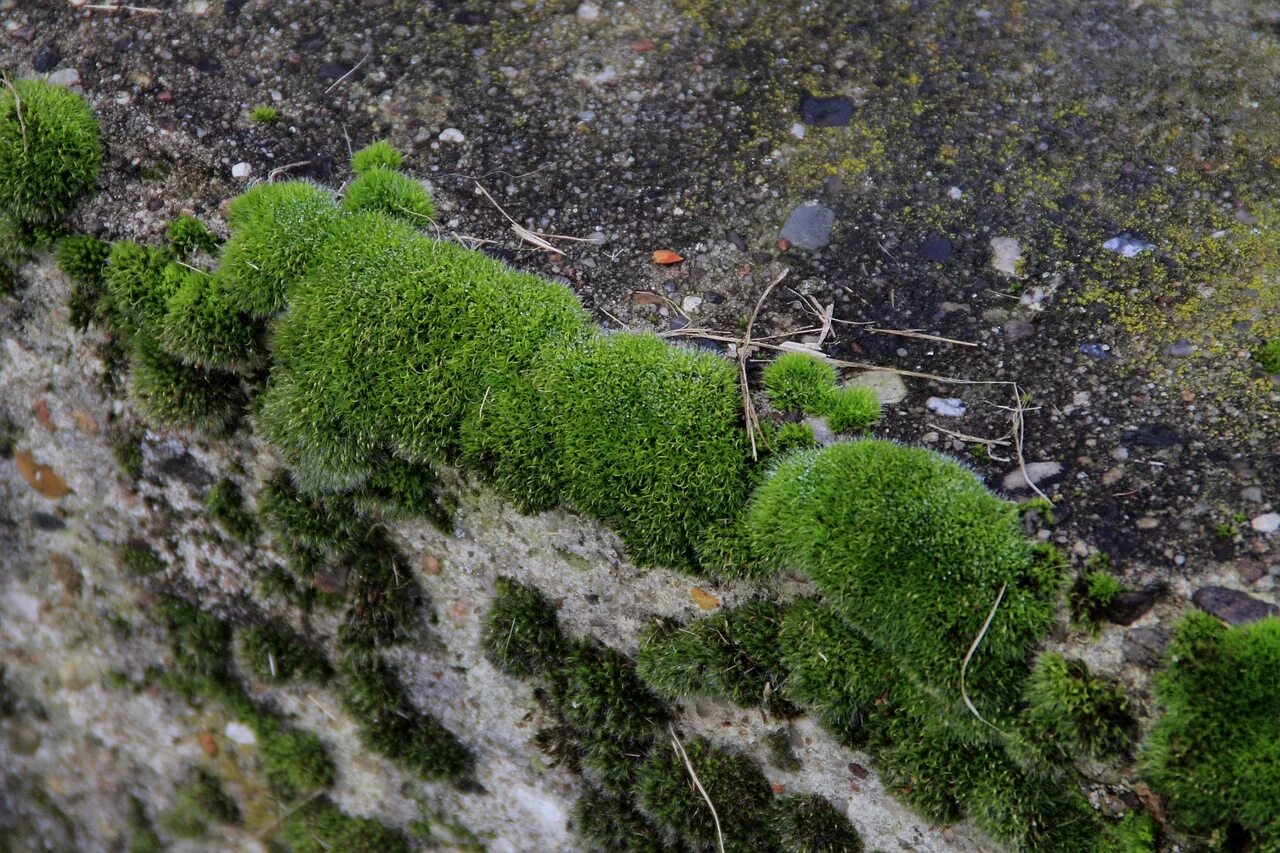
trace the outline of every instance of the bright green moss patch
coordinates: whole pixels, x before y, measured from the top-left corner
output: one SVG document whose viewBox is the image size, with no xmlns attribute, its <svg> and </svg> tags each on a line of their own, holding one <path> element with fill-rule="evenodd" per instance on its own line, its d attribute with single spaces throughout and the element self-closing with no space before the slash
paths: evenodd
<svg viewBox="0 0 1280 853">
<path fill-rule="evenodd" d="M 1069 598 L 1073 623 L 1086 629 L 1096 632 L 1104 618 L 1105 613 L 1115 596 L 1124 590 L 1123 584 L 1113 575 L 1104 571 L 1093 571 L 1085 575 L 1078 577 L 1070 589 Z"/>
<path fill-rule="evenodd" d="M 536 589 L 505 577 L 496 579 L 494 601 L 485 619 L 482 643 L 485 656 L 492 664 L 507 674 L 520 677 L 549 675 L 561 665 L 569 646 L 560 632 L 554 606 Z"/>
<path fill-rule="evenodd" d="M 98 123 L 84 98 L 64 88 L 38 80 L 14 80 L 7 77 L 0 91 L 0 211 L 21 222 L 48 223 L 60 220 L 70 211 L 78 199 L 95 188 L 102 157 Z"/>
<path fill-rule="evenodd" d="M 256 678 L 273 683 L 281 683 L 296 680 L 324 682 L 331 676 L 332 670 L 321 653 L 295 631 L 280 622 L 271 621 L 262 624 L 244 628 L 239 633 L 239 649 L 248 669 Z"/>
<path fill-rule="evenodd" d="M 133 338 L 130 354 L 130 394 L 145 418 L 155 426 L 218 433 L 230 428 L 243 412 L 246 400 L 238 379 L 234 375 L 185 364 L 165 351 L 159 343 L 144 334 Z"/>
<path fill-rule="evenodd" d="M 831 393 L 836 385 L 836 374 L 834 368 L 817 358 L 801 353 L 784 353 L 765 367 L 762 377 L 765 390 L 775 408 L 782 411 L 800 411 L 810 415 L 823 415 L 827 413 Z"/>
<path fill-rule="evenodd" d="M 1173 827 L 1191 840 L 1214 849 L 1272 849 L 1280 844 L 1280 718 L 1275 711 L 1280 705 L 1280 619 L 1275 617 L 1228 629 L 1210 615 L 1193 610 L 1184 618 L 1169 648 L 1167 668 L 1156 678 L 1157 698 L 1162 714 L 1148 739 L 1142 757 L 1143 775 L 1162 797 Z"/>
<path fill-rule="evenodd" d="M 200 220 L 188 215 L 182 215 L 168 224 L 166 235 L 171 250 L 178 259 L 186 259 L 200 251 L 213 256 L 218 251 L 219 241 Z"/>
<path fill-rule="evenodd" d="M 179 284 L 166 301 L 166 313 L 156 327 L 160 340 L 168 352 L 191 364 L 206 368 L 235 371 L 247 371 L 261 364 L 264 355 L 258 331 L 251 319 L 239 309 L 225 288 L 224 281 L 201 271 L 182 269 Z"/>
<path fill-rule="evenodd" d="M 1155 821 L 1149 814 L 1131 811 L 1118 821 L 1108 822 L 1105 826 L 1098 853 L 1154 853 L 1157 849 L 1157 829 Z"/>
<path fill-rule="evenodd" d="M 1106 758 L 1125 753 L 1132 745 L 1136 724 L 1123 689 L 1118 685 L 1093 676 L 1084 662 L 1066 659 L 1058 653 L 1046 652 L 1037 661 L 1027 685 L 1028 706 L 1025 723 L 1045 747 L 1059 752 L 1066 761 L 1081 755 Z"/>
<path fill-rule="evenodd" d="M 381 169 L 394 170 L 399 168 L 403 161 L 403 154 L 385 140 L 378 140 L 355 152 L 352 158 L 352 169 L 358 175 L 363 175 L 375 170 Z"/>
<path fill-rule="evenodd" d="M 1255 362 L 1266 372 L 1270 374 L 1280 374 L 1280 338 L 1274 338 L 1255 350 L 1252 355 Z"/>
<path fill-rule="evenodd" d="M 781 456 L 796 450 L 810 449 L 819 446 L 813 431 L 807 423 L 799 422 L 785 422 L 778 426 L 772 440 L 772 450 L 776 455 Z"/>
<path fill-rule="evenodd" d="M 117 558 L 120 565 L 130 574 L 136 577 L 145 577 L 161 573 L 165 570 L 166 564 L 146 542 L 139 540 L 132 540 L 119 549 Z"/>
<path fill-rule="evenodd" d="M 282 311 L 290 287 L 297 284 L 310 268 L 317 253 L 340 214 L 331 194 L 322 187 L 302 181 L 260 184 L 232 201 L 227 213 L 232 235 L 223 248 L 217 275 L 231 303 L 252 318 L 265 318 Z"/>
<path fill-rule="evenodd" d="M 424 779 L 449 778 L 458 779 L 469 773 L 473 765 L 473 758 L 469 750 L 434 717 L 417 709 L 412 703 L 400 681 L 374 649 L 350 649 L 340 666 L 342 678 L 340 696 L 344 707 L 357 723 L 363 743 L 374 752 L 387 756 Z"/>
<path fill-rule="evenodd" d="M 860 836 L 846 818 L 826 799 L 815 795 L 781 797 L 775 800 L 769 815 L 769 822 L 784 853 L 861 853 L 863 847 Z"/>
<path fill-rule="evenodd" d="M 292 853 L 330 853 L 335 850 L 350 853 L 408 853 L 412 848 L 403 833 L 372 819 L 347 815 L 326 798 L 321 797 L 310 801 L 287 814 L 282 825 L 282 836 Z"/>
<path fill-rule="evenodd" d="M 261 124 L 272 123 L 280 120 L 281 116 L 278 109 L 268 105 L 257 105 L 250 112 L 250 120 L 257 124 Z"/>
<path fill-rule="evenodd" d="M 126 336 L 142 331 L 156 335 L 167 310 L 167 300 L 181 284 L 181 268 L 170 268 L 171 259 L 166 250 L 125 241 L 112 244 L 104 272 L 104 286 L 105 298 L 101 308 L 103 314 L 114 329 Z"/>
<path fill-rule="evenodd" d="M 434 205 L 424 186 L 400 172 L 385 168 L 375 168 L 362 174 L 346 188 L 343 199 L 343 208 L 350 212 L 376 212 L 403 219 L 419 227 L 427 225 L 434 219 L 435 211 Z"/>
<path fill-rule="evenodd" d="M 716 822 L 704 798 L 692 782 L 684 759 L 686 755 L 716 810 L 726 849 L 741 852 L 769 849 L 771 838 L 767 819 L 770 813 L 772 796 L 768 782 L 754 763 L 744 757 L 713 746 L 702 737 L 682 739 L 683 757 L 673 742 L 665 739 L 639 767 L 635 795 L 638 806 L 648 818 L 665 832 L 669 843 L 683 845 L 692 850 L 715 850 L 717 842 Z"/>
<path fill-rule="evenodd" d="M 1033 560 L 1031 544 L 1022 534 L 1016 507 L 993 496 L 971 472 L 946 457 L 881 441 L 865 440 L 789 456 L 757 491 L 747 514 L 752 540 L 765 565 L 783 569 L 801 569 L 813 579 L 839 617 L 864 636 L 937 705 L 937 713 L 975 729 L 977 721 L 961 700 L 961 664 L 993 607 L 997 612 L 965 671 L 965 691 L 983 716 L 1010 718 L 1016 714 L 1028 651 L 1047 631 L 1060 579 Z"/>
<path fill-rule="evenodd" d="M 828 394 L 827 411 L 827 420 L 830 427 L 835 433 L 853 433 L 862 431 L 880 419 L 881 409 L 879 398 L 873 390 L 865 387 L 836 388 Z"/>
<path fill-rule="evenodd" d="M 658 694 L 670 699 L 703 696 L 725 697 L 742 706 L 764 707 L 774 713 L 787 711 L 778 691 L 785 677 L 779 642 L 783 610 L 773 602 L 758 602 L 721 611 L 683 626 L 654 625 L 643 636 L 636 660 L 637 672 Z"/>
<path fill-rule="evenodd" d="M 235 801 L 225 793 L 218 778 L 201 767 L 193 772 L 188 780 L 177 789 L 177 797 L 175 805 L 160 817 L 160 826 L 165 832 L 183 838 L 197 839 L 206 835 L 211 824 L 234 824 L 239 821 L 240 813 Z"/>
</svg>

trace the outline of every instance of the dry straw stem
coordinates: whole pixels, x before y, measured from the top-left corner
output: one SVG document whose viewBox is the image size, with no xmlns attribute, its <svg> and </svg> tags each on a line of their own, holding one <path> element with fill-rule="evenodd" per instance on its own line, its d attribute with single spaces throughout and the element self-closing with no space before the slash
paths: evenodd
<svg viewBox="0 0 1280 853">
<path fill-rule="evenodd" d="M 967 694 L 966 683 L 967 668 L 973 656 L 987 633 L 1006 592 L 1008 583 L 1003 583 L 995 601 L 979 633 L 974 639 L 962 661 L 959 684 L 962 698 L 966 706 L 977 719 L 997 731 L 1001 731 L 982 717 Z"/>
<path fill-rule="evenodd" d="M 89 4 L 75 0 L 71 0 L 71 5 L 76 8 L 97 11 L 115 12 L 124 11 L 142 15 L 161 15 L 166 14 L 167 10 L 153 7 L 142 7 L 118 4 Z"/>
<path fill-rule="evenodd" d="M 350 70 L 332 84 L 325 91 L 326 95 L 344 82 L 369 59 L 370 54 L 366 53 Z"/>
<path fill-rule="evenodd" d="M 542 250 L 561 255 L 566 253 L 548 241 L 553 240 L 563 240 L 582 243 L 595 243 L 593 239 L 533 231 L 521 225 L 509 215 L 506 211 L 478 181 L 473 181 L 476 189 L 486 197 L 489 201 L 510 224 L 512 230 L 522 241 L 527 242 Z"/>
<path fill-rule="evenodd" d="M 701 782 L 671 723 L 668 723 L 668 728 L 672 741 L 673 747 L 683 762 L 697 789 L 707 804 L 711 812 L 715 826 L 719 853 L 725 853 L 724 841 L 721 826 L 715 806 Z"/>
</svg>

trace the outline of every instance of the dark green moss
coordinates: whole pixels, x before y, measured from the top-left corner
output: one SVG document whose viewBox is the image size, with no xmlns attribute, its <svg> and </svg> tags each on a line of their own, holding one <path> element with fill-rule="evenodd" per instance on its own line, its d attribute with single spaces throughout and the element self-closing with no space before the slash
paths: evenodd
<svg viewBox="0 0 1280 853">
<path fill-rule="evenodd" d="M 806 414 L 819 416 L 827 414 L 832 392 L 836 386 L 836 376 L 834 368 L 817 358 L 801 353 L 785 353 L 767 365 L 762 374 L 763 384 L 773 406 L 780 411 L 800 411 Z"/>
<path fill-rule="evenodd" d="M 161 342 L 167 351 L 191 365 L 221 370 L 247 372 L 261 365 L 265 356 L 260 338 L 260 331 L 253 321 L 232 299 L 223 280 L 198 270 L 183 269 L 178 284 L 166 301 L 166 312 L 156 327 Z"/>
<path fill-rule="evenodd" d="M 453 508 L 442 492 L 435 472 L 432 466 L 412 463 L 395 457 L 387 457 L 372 464 L 368 478 L 350 495 L 354 505 L 363 511 L 391 518 L 427 518 L 443 531 L 451 532 L 453 523 Z"/>
<path fill-rule="evenodd" d="M 158 342 L 146 335 L 134 335 L 130 352 L 130 394 L 144 417 L 154 426 L 218 433 L 224 432 L 234 424 L 244 410 L 246 399 L 237 376 L 215 370 L 209 370 L 186 364 L 166 352 Z"/>
<path fill-rule="evenodd" d="M 1208 614 L 1193 611 L 1184 618 L 1169 648 L 1167 667 L 1156 678 L 1156 694 L 1161 714 L 1146 743 L 1142 756 L 1142 774 L 1164 801 L 1172 827 L 1192 841 L 1216 849 L 1271 849 L 1280 843 L 1280 721 L 1275 712 L 1280 703 L 1280 618 L 1271 617 L 1254 623 L 1228 628 Z"/>
<path fill-rule="evenodd" d="M 666 715 L 666 710 L 661 702 L 637 676 L 632 662 L 613 649 L 582 639 L 574 640 L 560 670 L 552 684 L 552 695 L 561 713 L 568 722 L 581 732 L 597 732 L 620 743 L 640 740 L 651 736 Z"/>
<path fill-rule="evenodd" d="M 588 785 L 575 803 L 573 815 L 577 830 L 592 853 L 662 853 L 672 848 L 664 842 L 662 833 L 647 820 L 626 797 L 619 797 Z"/>
<path fill-rule="evenodd" d="M 559 629 L 554 606 L 537 588 L 524 585 L 508 577 L 499 577 L 496 581 L 493 603 L 485 620 L 482 642 L 485 657 L 500 670 L 515 677 L 549 676 L 563 664 L 569 646 Z"/>
<path fill-rule="evenodd" d="M 258 679 L 275 683 L 302 680 L 324 683 L 332 674 L 332 669 L 322 654 L 294 630 L 279 622 L 273 621 L 240 629 L 239 644 L 241 655 L 251 673 Z"/>
<path fill-rule="evenodd" d="M 119 548 L 117 555 L 118 563 L 124 570 L 136 577 L 145 577 L 161 573 L 165 570 L 166 564 L 160 557 L 144 540 L 132 540 Z"/>
<path fill-rule="evenodd" d="M 282 836 L 293 853 L 330 853 L 337 850 L 346 853 L 408 853 L 412 849 L 406 837 L 399 831 L 386 826 L 375 820 L 347 815 L 326 798 L 322 797 L 310 801 L 287 813 L 282 824 Z"/>
<path fill-rule="evenodd" d="M 1028 681 L 1025 720 L 1035 739 L 1057 751 L 1067 760 L 1084 753 L 1097 758 L 1106 758 L 1126 753 L 1133 742 L 1136 725 L 1123 689 L 1118 685 L 1093 676 L 1084 662 L 1064 659 L 1059 653 L 1045 652 L 1038 660 Z"/>
<path fill-rule="evenodd" d="M 770 826 L 778 841 L 780 848 L 787 853 L 861 853 L 863 847 L 860 836 L 850 822 L 836 810 L 828 800 L 816 795 L 782 797 L 774 800 L 769 816 Z"/>
<path fill-rule="evenodd" d="M 132 835 L 128 849 L 129 853 L 164 853 L 166 846 L 152 825 L 140 800 L 130 795 L 127 822 Z"/>
<path fill-rule="evenodd" d="M 204 501 L 205 509 L 216 522 L 231 536 L 241 542 L 252 543 L 257 537 L 259 530 L 255 516 L 244 507 L 243 497 L 238 486 L 234 481 L 224 478 L 216 483 L 207 494 Z"/>
<path fill-rule="evenodd" d="M 1271 340 L 1254 350 L 1252 354 L 1254 361 L 1266 372 L 1273 375 L 1280 374 L 1280 337 Z"/>
<path fill-rule="evenodd" d="M 685 738 L 682 743 L 683 749 L 711 803 L 715 806 L 726 851 L 763 851 L 774 847 L 767 823 L 772 797 L 768 782 L 754 763 L 743 757 L 715 747 L 702 738 Z M 717 845 L 716 822 L 703 796 L 693 784 L 684 760 L 670 739 L 660 742 L 639 768 L 635 794 L 637 804 L 646 816 L 666 833 L 668 841 L 682 844 L 695 851 L 715 850 Z"/>
<path fill-rule="evenodd" d="M 409 633 L 420 619 L 419 610 L 424 600 L 414 572 L 382 527 L 374 526 L 352 544 L 343 560 L 348 569 L 349 606 L 345 620 L 339 631 L 339 641 L 347 645 L 379 646 L 395 642 Z"/>
<path fill-rule="evenodd" d="M 1154 853 L 1157 849 L 1157 826 L 1151 815 L 1142 812 L 1128 811 L 1120 821 L 1109 821 L 1104 827 L 1103 836 L 1097 853 Z"/>
<path fill-rule="evenodd" d="M 266 776 L 280 797 L 292 800 L 311 792 L 330 787 L 336 776 L 336 769 L 323 743 L 315 734 L 289 726 L 276 718 L 260 715 L 252 724 L 258 739 L 260 755 Z"/>
<path fill-rule="evenodd" d="M 333 497 L 327 499 L 305 494 L 298 490 L 287 473 L 282 471 L 272 477 L 263 487 L 258 497 L 259 513 L 262 522 L 280 541 L 287 551 L 295 553 L 311 550 L 326 552 L 340 552 L 359 537 L 363 526 L 361 517 L 339 498 Z"/>
<path fill-rule="evenodd" d="M 103 273 L 103 298 L 99 304 L 99 313 L 114 329 L 127 337 L 141 331 L 154 336 L 158 333 L 167 309 L 167 300 L 181 284 L 182 268 L 173 265 L 167 250 L 126 241 L 112 244 Z"/>
<path fill-rule="evenodd" d="M 165 620 L 169 629 L 170 647 L 173 663 L 167 674 L 167 681 L 175 688 L 188 695 L 202 694 L 215 696 L 236 683 L 230 669 L 231 655 L 231 631 L 228 625 L 216 617 L 189 604 L 175 600 L 167 600 L 158 605 L 158 612 Z"/>
<path fill-rule="evenodd" d="M 172 221 L 168 226 L 166 234 L 169 245 L 176 258 L 186 259 L 199 251 L 210 255 L 216 254 L 219 246 L 219 241 L 202 222 L 188 215 L 184 215 Z"/>
<path fill-rule="evenodd" d="M 768 732 L 762 739 L 762 743 L 768 752 L 770 763 L 775 767 L 786 772 L 796 772 L 802 768 L 802 763 L 795 753 L 788 728 L 784 727 Z"/>
<path fill-rule="evenodd" d="M 110 244 L 89 234 L 76 234 L 59 240 L 54 248 L 54 257 L 60 269 L 72 281 L 72 290 L 68 301 L 69 317 L 73 327 L 83 332 L 97 315 L 99 302 L 103 292 L 105 266 L 111 250 Z"/>
<path fill-rule="evenodd" d="M 339 666 L 342 678 L 340 696 L 344 707 L 357 723 L 363 743 L 372 750 L 389 758 L 424 779 L 448 778 L 460 779 L 470 772 L 474 761 L 470 751 L 434 717 L 417 709 L 412 703 L 400 681 L 374 649 L 352 649 L 346 655 Z"/>
<path fill-rule="evenodd" d="M 5 85 L 0 90 L 0 211 L 22 222 L 47 223 L 62 220 L 80 198 L 95 189 L 102 156 L 98 124 L 89 105 L 82 96 L 40 80 L 16 80 L 5 76 Z"/>
<path fill-rule="evenodd" d="M 178 787 L 175 805 L 161 816 L 160 825 L 165 832 L 183 838 L 197 839 L 206 835 L 211 824 L 234 824 L 239 822 L 240 814 L 238 806 L 225 792 L 218 778 L 202 768 L 197 768 L 184 783 Z"/>
<path fill-rule="evenodd" d="M 120 469 L 130 481 L 135 481 L 141 477 L 143 472 L 143 456 L 140 438 L 132 437 L 123 437 L 112 442 L 111 450 L 113 457 Z"/>
<path fill-rule="evenodd" d="M 658 694 L 668 699 L 703 696 L 723 697 L 745 707 L 764 707 L 775 713 L 787 711 L 778 692 L 785 678 L 779 641 L 783 612 L 777 604 L 765 601 L 724 610 L 682 626 L 655 624 L 642 637 L 636 660 L 637 672 Z"/>
</svg>

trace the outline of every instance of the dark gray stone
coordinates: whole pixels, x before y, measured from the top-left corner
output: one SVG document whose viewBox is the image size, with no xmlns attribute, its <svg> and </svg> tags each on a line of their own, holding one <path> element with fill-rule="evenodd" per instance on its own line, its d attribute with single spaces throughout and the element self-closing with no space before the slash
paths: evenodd
<svg viewBox="0 0 1280 853">
<path fill-rule="evenodd" d="M 1159 627 L 1139 627 L 1131 629 L 1124 634 L 1122 641 L 1122 652 L 1124 660 L 1128 663 L 1148 669 L 1157 669 L 1161 664 L 1171 636 L 1167 630 Z"/>
<path fill-rule="evenodd" d="M 1127 626 L 1138 620 L 1150 610 L 1156 601 L 1167 589 L 1165 584 L 1149 584 L 1141 590 L 1126 590 L 1115 595 L 1103 611 L 1104 618 L 1115 624 Z"/>
<path fill-rule="evenodd" d="M 789 242 L 793 247 L 812 250 L 827 246 L 835 219 L 835 211 L 818 204 L 803 204 L 792 211 L 781 231 L 780 238 Z"/>
<path fill-rule="evenodd" d="M 1258 621 L 1269 616 L 1280 615 L 1280 607 L 1257 599 L 1243 592 L 1220 586 L 1207 586 L 1193 593 L 1192 602 L 1199 608 L 1231 625 L 1238 625 Z"/>
</svg>

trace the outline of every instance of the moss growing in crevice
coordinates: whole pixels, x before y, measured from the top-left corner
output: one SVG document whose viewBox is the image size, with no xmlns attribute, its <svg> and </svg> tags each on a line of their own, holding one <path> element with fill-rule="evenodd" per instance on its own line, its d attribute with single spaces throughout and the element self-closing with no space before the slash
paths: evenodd
<svg viewBox="0 0 1280 853">
<path fill-rule="evenodd" d="M 1126 588 L 1115 576 L 1108 572 L 1096 570 L 1080 576 L 1073 582 L 1068 596 L 1073 624 L 1092 633 L 1097 633 L 1105 617 L 1105 613 L 1115 597 Z"/>
<path fill-rule="evenodd" d="M 1101 760 L 1126 753 L 1133 744 L 1136 723 L 1123 690 L 1119 685 L 1098 678 L 1090 673 L 1087 665 L 1080 661 L 1068 660 L 1058 653 L 1047 652 L 1038 659 L 1028 682 L 1027 693 L 1028 706 L 1024 719 L 1024 728 L 1030 730 L 1041 747 L 1059 752 L 1064 761 L 1084 754 Z"/>
<path fill-rule="evenodd" d="M 196 839 L 204 837 L 212 824 L 235 824 L 239 822 L 240 812 L 234 800 L 226 794 L 218 778 L 203 768 L 196 768 L 185 783 L 178 787 L 175 805 L 160 817 L 160 826 L 167 833 L 181 838 Z"/>
<path fill-rule="evenodd" d="M 141 578 L 159 574 L 165 570 L 166 564 L 154 550 L 144 541 L 135 539 L 125 544 L 117 551 L 117 559 L 120 566 L 127 572 L 135 577 Z"/>
<path fill-rule="evenodd" d="M 260 680 L 275 683 L 303 680 L 323 683 L 331 677 L 332 670 L 324 656 L 291 628 L 277 621 L 270 621 L 262 624 L 246 627 L 239 631 L 239 646 L 241 657 L 251 674 Z"/>
<path fill-rule="evenodd" d="M 373 819 L 348 815 L 326 798 L 320 796 L 288 812 L 282 823 L 282 836 L 292 853 L 328 853 L 341 850 L 351 853 L 408 853 L 412 848 L 404 834 Z"/>
<path fill-rule="evenodd" d="M 73 328 L 83 332 L 97 316 L 105 282 L 104 274 L 107 260 L 110 253 L 110 245 L 97 237 L 87 234 L 77 234 L 60 239 L 54 246 L 54 257 L 60 269 L 72 281 L 72 290 L 68 302 L 69 318 Z"/>
<path fill-rule="evenodd" d="M 207 494 L 204 501 L 205 508 L 213 519 L 232 537 L 244 543 L 252 543 L 258 534 L 258 524 L 253 514 L 245 509 L 242 493 L 236 483 L 225 478 L 216 483 Z"/>
<path fill-rule="evenodd" d="M 554 606 L 535 588 L 526 586 L 506 577 L 496 579 L 493 604 L 485 618 L 482 645 L 486 659 L 506 674 L 518 677 L 547 677 L 562 665 L 569 645 L 560 632 Z"/>
<path fill-rule="evenodd" d="M 847 819 L 836 810 L 827 799 L 814 795 L 780 797 L 774 801 L 768 819 L 783 853 L 861 853 L 863 846 L 860 838 Z"/>
</svg>

